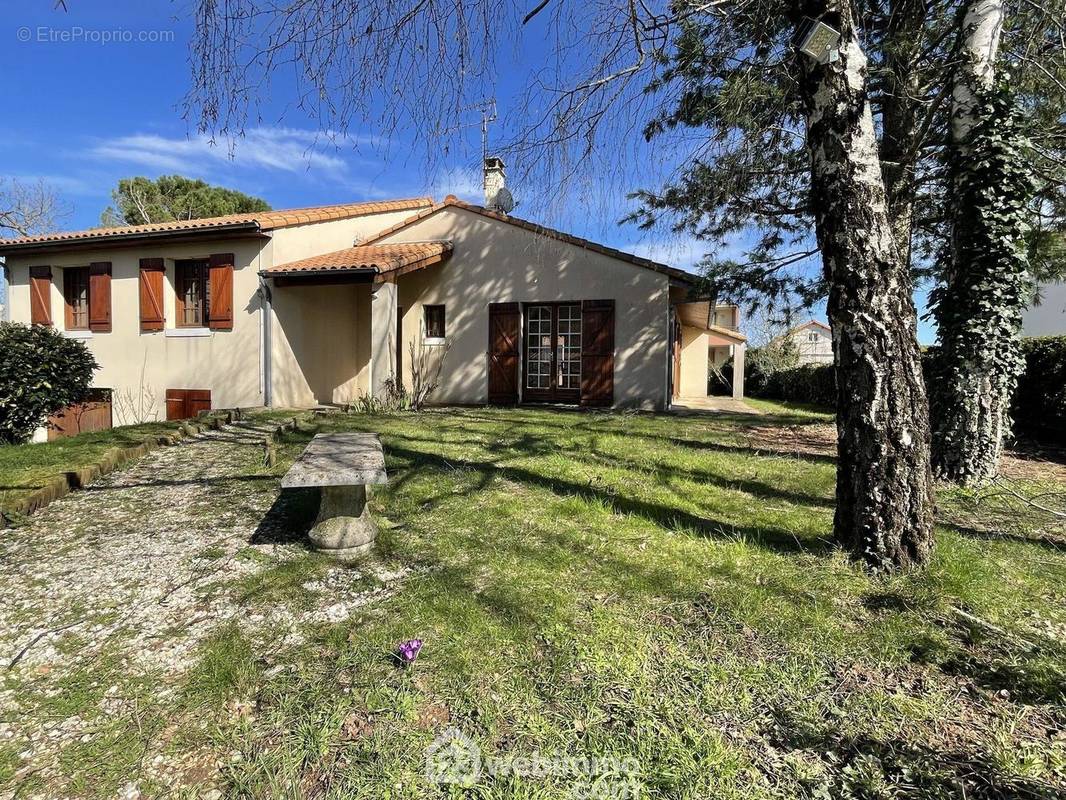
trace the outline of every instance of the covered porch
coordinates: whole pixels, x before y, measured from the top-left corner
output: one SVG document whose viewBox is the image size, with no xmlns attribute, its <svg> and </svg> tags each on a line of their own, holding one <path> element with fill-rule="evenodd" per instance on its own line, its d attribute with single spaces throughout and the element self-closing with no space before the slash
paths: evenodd
<svg viewBox="0 0 1066 800">
<path fill-rule="evenodd" d="M 261 272 L 267 322 L 264 327 L 263 368 L 269 392 L 266 405 L 294 407 L 350 403 L 364 396 L 381 396 L 387 381 L 402 373 L 401 329 L 402 321 L 397 282 L 401 276 L 443 262 L 453 251 L 449 241 L 411 243 L 360 246 L 275 266 Z"/>
<path fill-rule="evenodd" d="M 746 338 L 737 328 L 737 307 L 718 307 L 710 300 L 676 302 L 673 306 L 673 360 L 672 401 L 683 404 L 687 400 L 705 400 L 710 394 L 711 369 L 718 369 L 732 358 L 733 362 L 731 396 L 735 401 L 744 399 L 744 373 Z"/>
</svg>

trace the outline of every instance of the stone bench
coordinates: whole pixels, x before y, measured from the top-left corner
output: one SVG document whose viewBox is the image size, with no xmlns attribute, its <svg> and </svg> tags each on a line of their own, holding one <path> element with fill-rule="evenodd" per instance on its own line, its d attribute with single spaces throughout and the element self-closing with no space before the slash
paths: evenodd
<svg viewBox="0 0 1066 800">
<path fill-rule="evenodd" d="M 377 531 L 367 507 L 367 485 L 387 483 L 383 452 L 378 435 L 366 433 L 330 433 L 316 435 L 283 478 L 281 488 L 321 488 L 321 498 L 318 516 L 309 536 L 315 549 L 341 559 L 354 559 L 364 556 L 372 549 Z"/>
</svg>

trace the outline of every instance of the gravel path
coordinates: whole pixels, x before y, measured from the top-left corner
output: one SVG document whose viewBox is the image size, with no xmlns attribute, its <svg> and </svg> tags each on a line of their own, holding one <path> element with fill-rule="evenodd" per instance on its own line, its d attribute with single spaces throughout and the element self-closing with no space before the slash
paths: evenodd
<svg viewBox="0 0 1066 800">
<path fill-rule="evenodd" d="M 101 660 L 122 664 L 123 672 L 147 685 L 149 701 L 167 702 L 180 676 L 196 663 L 201 643 L 221 626 L 235 620 L 249 635 L 267 637 L 275 650 L 288 640 L 299 641 L 304 623 L 345 619 L 352 610 L 390 593 L 403 575 L 388 573 L 378 565 L 355 568 L 322 566 L 313 581 L 300 588 L 300 603 L 250 606 L 237 589 L 258 574 L 298 558 L 308 559 L 302 531 L 294 531 L 291 513 L 279 500 L 278 476 L 263 466 L 264 425 L 244 423 L 205 433 L 177 446 L 157 449 L 140 460 L 55 503 L 30 518 L 26 526 L 0 533 L 0 744 L 19 751 L 20 761 L 13 784 L 26 775 L 63 777 L 60 753 L 68 744 L 92 737 L 89 717 L 109 713 L 109 697 L 121 699 L 121 687 L 110 687 L 92 713 L 63 716 L 61 701 Z M 373 577 L 374 588 L 367 589 L 367 573 Z M 7 788 L 0 779 L 0 799 Z"/>
</svg>

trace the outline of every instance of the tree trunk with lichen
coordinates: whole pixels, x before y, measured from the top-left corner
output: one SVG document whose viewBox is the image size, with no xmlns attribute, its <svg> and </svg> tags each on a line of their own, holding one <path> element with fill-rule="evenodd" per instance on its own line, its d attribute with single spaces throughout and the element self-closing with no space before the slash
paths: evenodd
<svg viewBox="0 0 1066 800">
<path fill-rule="evenodd" d="M 930 387 L 934 472 L 938 477 L 964 485 L 977 485 L 996 477 L 1004 439 L 1010 432 L 1009 407 L 1021 365 L 1019 330 L 1028 285 L 1027 260 L 1024 248 L 1024 208 L 1028 195 L 1028 175 L 1018 151 L 1020 140 L 1011 103 L 996 90 L 996 60 L 1005 17 L 1003 0 L 972 0 L 962 23 L 958 63 L 952 96 L 952 183 L 949 243 L 942 266 L 942 281 L 931 297 L 941 343 Z"/>
<path fill-rule="evenodd" d="M 828 312 L 833 331 L 837 384 L 838 463 L 834 530 L 837 540 L 855 556 L 877 569 L 891 570 L 925 564 L 932 548 L 932 499 L 927 402 L 921 368 L 910 272 L 896 241 L 890 217 L 867 88 L 867 62 L 857 36 L 852 8 L 845 0 L 797 0 L 792 8 L 797 25 L 805 16 L 818 19 L 842 32 L 838 59 L 822 65 L 798 54 L 801 84 L 806 111 L 817 236 L 830 289 Z"/>
</svg>

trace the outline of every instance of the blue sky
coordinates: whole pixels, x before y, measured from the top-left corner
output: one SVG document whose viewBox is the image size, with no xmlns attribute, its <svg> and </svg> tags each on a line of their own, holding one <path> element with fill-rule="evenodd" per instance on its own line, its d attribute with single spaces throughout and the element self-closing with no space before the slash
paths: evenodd
<svg viewBox="0 0 1066 800">
<path fill-rule="evenodd" d="M 56 188 L 69 212 L 61 219 L 62 228 L 75 229 L 95 226 L 119 177 L 178 173 L 231 187 L 266 199 L 275 209 L 388 197 L 455 194 L 476 201 L 480 194 L 480 133 L 475 112 L 470 112 L 470 127 L 456 133 L 447 157 L 428 170 L 419 145 L 400 136 L 383 143 L 374 130 L 358 130 L 335 142 L 326 140 L 311 121 L 292 108 L 292 87 L 279 79 L 262 101 L 261 120 L 236 141 L 210 141 L 182 118 L 182 102 L 189 85 L 188 43 L 192 29 L 185 2 L 113 0 L 107 3 L 67 0 L 68 12 L 53 10 L 53 0 L 39 0 L 8 8 L 0 25 L 5 61 L 5 123 L 0 132 L 0 175 L 28 180 L 44 179 Z M 521 199 L 536 197 L 533 187 L 510 184 L 519 204 L 516 214 L 687 269 L 703 254 L 704 244 L 665 231 L 647 232 L 616 224 L 629 207 L 625 192 L 653 185 L 670 163 L 639 151 L 642 144 L 633 144 L 629 157 L 652 166 L 638 174 L 622 170 L 611 177 L 593 176 L 572 187 L 572 199 L 543 210 Z M 520 42 L 497 60 L 498 80 L 484 92 L 497 97 L 501 119 L 521 116 L 520 89 L 543 54 L 547 37 L 534 21 Z M 502 120 L 493 130 L 497 137 L 505 135 Z M 933 336 L 923 325 L 923 342 Z"/>
</svg>

